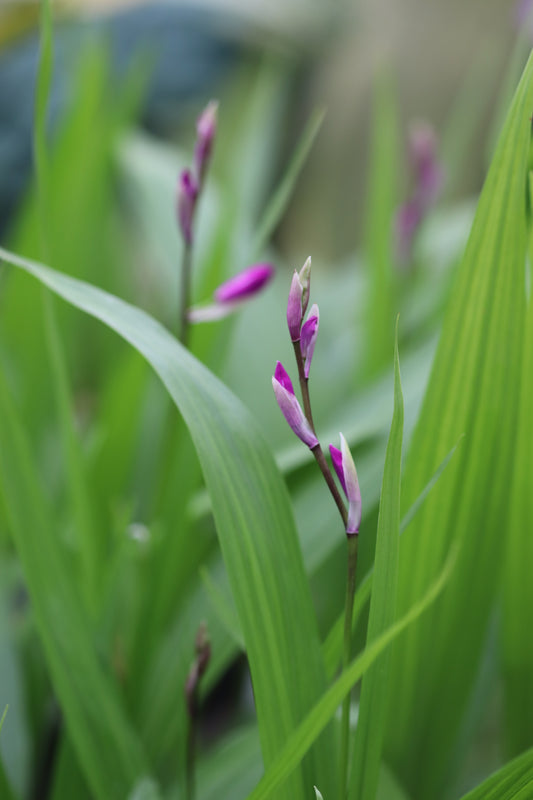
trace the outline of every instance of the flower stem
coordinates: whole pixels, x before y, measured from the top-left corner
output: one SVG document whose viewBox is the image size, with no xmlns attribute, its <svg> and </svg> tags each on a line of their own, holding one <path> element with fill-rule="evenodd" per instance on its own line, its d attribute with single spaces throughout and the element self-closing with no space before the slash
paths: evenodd
<svg viewBox="0 0 533 800">
<path fill-rule="evenodd" d="M 185 243 L 183 252 L 181 268 L 181 287 L 180 302 L 179 329 L 178 338 L 184 347 L 188 347 L 189 329 L 188 310 L 190 303 L 190 284 L 192 261 L 192 248 L 190 244 Z"/>
<path fill-rule="evenodd" d="M 345 611 L 344 627 L 343 670 L 350 664 L 353 608 L 356 580 L 356 575 L 358 551 L 358 535 L 352 535 L 347 537 L 347 577 Z M 341 785 L 341 800 L 345 800 L 347 793 L 350 720 L 351 690 L 344 699 L 342 707 L 341 732 L 340 777 Z"/>
<path fill-rule="evenodd" d="M 345 527 L 346 527 L 348 516 L 344 502 L 337 487 L 323 452 L 319 443 L 311 449 L 311 450 L 325 479 L 329 489 L 337 506 Z"/>
</svg>

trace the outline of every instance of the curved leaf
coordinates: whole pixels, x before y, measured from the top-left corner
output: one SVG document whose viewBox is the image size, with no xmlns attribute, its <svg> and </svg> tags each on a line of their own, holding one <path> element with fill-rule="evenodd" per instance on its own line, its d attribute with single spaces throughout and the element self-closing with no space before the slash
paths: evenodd
<svg viewBox="0 0 533 800">
<path fill-rule="evenodd" d="M 288 493 L 268 447 L 251 416 L 237 399 L 160 324 L 144 312 L 90 285 L 59 273 L 38 263 L 18 257 L 0 248 L 0 258 L 28 272 L 70 303 L 105 323 L 140 351 L 159 375 L 185 419 L 196 447 L 211 498 L 215 522 L 245 640 L 252 676 L 262 748 L 266 767 L 270 764 L 293 730 L 324 691 L 326 680 L 310 593 L 297 540 Z M 278 796 L 294 799 L 304 796 L 304 788 L 319 780 L 328 795 L 335 795 L 331 737 L 324 737 L 312 755 L 312 763 L 304 764 Z"/>
</svg>

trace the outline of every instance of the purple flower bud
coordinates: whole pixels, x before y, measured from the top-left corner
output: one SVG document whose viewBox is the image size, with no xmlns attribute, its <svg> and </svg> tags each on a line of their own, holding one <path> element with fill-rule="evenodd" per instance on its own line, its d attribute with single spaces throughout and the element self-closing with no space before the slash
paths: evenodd
<svg viewBox="0 0 533 800">
<path fill-rule="evenodd" d="M 302 316 L 305 315 L 308 306 L 310 295 L 311 260 L 309 256 L 299 272 L 299 278 L 302 288 Z"/>
<path fill-rule="evenodd" d="M 303 288 L 297 271 L 295 270 L 293 276 L 289 293 L 287 308 L 287 320 L 291 341 L 296 342 L 300 337 L 300 330 L 303 316 L 302 307 Z"/>
<path fill-rule="evenodd" d="M 311 308 L 308 318 L 302 327 L 301 332 L 301 350 L 304 363 L 304 373 L 306 380 L 309 376 L 310 368 L 313 355 L 319 327 L 319 311 L 318 307 L 315 303 Z"/>
<path fill-rule="evenodd" d="M 189 309 L 187 315 L 189 322 L 193 323 L 210 322 L 222 319 L 234 312 L 245 302 L 260 292 L 269 282 L 275 274 L 275 267 L 268 263 L 261 263 L 251 266 L 234 276 L 216 289 L 214 293 L 215 303 L 205 306 L 200 306 Z"/>
<path fill-rule="evenodd" d="M 198 186 L 190 170 L 183 170 L 180 176 L 178 187 L 177 205 L 178 219 L 181 232 L 185 242 L 188 246 L 192 244 L 192 229 L 194 214 L 198 192 Z"/>
<path fill-rule="evenodd" d="M 248 267 L 227 281 L 217 288 L 214 294 L 216 301 L 220 303 L 225 303 L 239 301 L 247 299 L 253 296 L 263 289 L 266 284 L 272 279 L 275 271 L 274 267 L 268 263 L 261 263 Z"/>
<path fill-rule="evenodd" d="M 435 132 L 429 124 L 423 122 L 413 123 L 409 132 L 409 153 L 416 184 L 416 194 L 422 207 L 426 209 L 436 201 L 442 187 L 444 175 L 442 168 L 437 159 L 437 138 Z"/>
<path fill-rule="evenodd" d="M 308 421 L 305 416 L 295 395 L 291 380 L 281 363 L 277 362 L 275 374 L 272 379 L 272 383 L 277 402 L 289 426 L 293 431 L 309 448 L 313 448 L 318 444 L 318 440 L 311 428 Z"/>
<path fill-rule="evenodd" d="M 437 139 L 434 131 L 427 123 L 419 122 L 411 125 L 408 142 L 409 158 L 414 186 L 411 197 L 402 204 L 396 214 L 395 225 L 396 247 L 398 259 L 402 262 L 408 261 L 411 255 L 413 241 L 419 228 L 431 207 L 436 201 L 442 189 L 444 178 L 444 173 L 437 157 Z"/>
<path fill-rule="evenodd" d="M 346 527 L 347 536 L 358 535 L 361 519 L 361 511 L 362 507 L 361 498 L 357 474 L 354 462 L 345 439 L 340 433 L 341 448 L 340 450 L 332 445 L 329 446 L 330 453 L 332 460 L 333 466 L 348 500 L 349 505 L 348 512 L 348 519 Z"/>
<path fill-rule="evenodd" d="M 202 186 L 208 164 L 211 154 L 217 127 L 217 121 L 218 101 L 211 100 L 198 119 L 197 124 L 197 138 L 194 157 L 197 176 L 199 185 Z"/>
</svg>

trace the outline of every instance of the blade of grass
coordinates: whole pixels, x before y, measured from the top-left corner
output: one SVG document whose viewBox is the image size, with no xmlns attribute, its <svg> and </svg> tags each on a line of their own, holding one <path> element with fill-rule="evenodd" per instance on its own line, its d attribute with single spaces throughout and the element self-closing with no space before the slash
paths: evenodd
<svg viewBox="0 0 533 800">
<path fill-rule="evenodd" d="M 447 583 L 454 569 L 458 554 L 458 548 L 454 545 L 437 580 L 433 583 L 422 599 L 415 603 L 407 613 L 376 640 L 367 647 L 361 655 L 357 657 L 326 692 L 301 724 L 288 738 L 285 746 L 247 800 L 267 800 L 291 771 L 295 769 L 302 758 L 324 728 L 348 691 L 363 675 L 391 642 L 397 637 L 413 622 L 430 607 Z"/>
<path fill-rule="evenodd" d="M 319 109 L 312 113 L 298 142 L 287 167 L 284 171 L 283 178 L 273 195 L 264 212 L 256 233 L 252 248 L 252 261 L 257 259 L 267 244 L 284 214 L 299 175 L 305 163 L 325 117 L 325 111 Z"/>
<path fill-rule="evenodd" d="M 251 671 L 264 759 L 268 767 L 290 734 L 325 689 L 325 675 L 309 587 L 304 571 L 287 490 L 268 447 L 249 414 L 236 398 L 159 324 L 145 313 L 92 286 L 0 249 L 0 257 L 31 274 L 69 302 L 103 322 L 136 347 L 153 366 L 184 416 L 195 444 L 211 496 L 215 522 L 246 644 Z M 334 795 L 336 779 L 333 769 L 332 737 L 324 736 L 311 755 L 312 761 L 303 764 L 280 795 L 294 800 L 304 796 L 304 788 L 316 775 L 329 793 Z M 279 563 L 290 564 L 290 570 L 279 569 Z"/>
<path fill-rule="evenodd" d="M 419 493 L 428 475 L 461 432 L 466 434 L 466 443 L 402 539 L 398 601 L 400 613 L 410 606 L 439 568 L 448 543 L 457 536 L 462 543 L 458 567 L 443 597 L 425 618 L 413 625 L 393 652 L 392 683 L 386 755 L 402 781 L 415 798 L 438 797 L 452 774 L 452 753 L 483 650 L 489 616 L 498 595 L 502 561 L 502 532 L 506 528 L 509 483 L 514 457 L 525 312 L 526 182 L 531 127 L 529 119 L 533 102 L 533 62 L 530 58 L 517 92 L 480 200 L 466 251 L 447 306 L 441 337 L 422 410 L 415 430 L 405 470 L 404 495 L 409 504 Z M 454 652 L 454 665 L 450 670 L 449 654 Z"/>
<path fill-rule="evenodd" d="M 398 575 L 400 525 L 400 489 L 404 410 L 398 350 L 398 320 L 396 326 L 394 358 L 395 377 L 394 386 L 394 408 L 385 461 L 378 518 L 378 525 L 367 638 L 368 643 L 373 642 L 393 624 L 395 619 Z M 365 673 L 362 683 L 358 722 L 355 734 L 351 779 L 349 785 L 348 798 L 374 800 L 378 785 L 382 750 L 385 732 L 390 663 L 390 654 L 386 650 Z"/>
</svg>

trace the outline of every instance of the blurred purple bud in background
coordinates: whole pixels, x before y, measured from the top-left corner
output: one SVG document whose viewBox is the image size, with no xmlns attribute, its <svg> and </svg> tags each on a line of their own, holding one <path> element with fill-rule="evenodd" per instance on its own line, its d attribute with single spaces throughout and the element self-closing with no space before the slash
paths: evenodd
<svg viewBox="0 0 533 800">
<path fill-rule="evenodd" d="M 194 157 L 199 186 L 202 186 L 210 158 L 216 133 L 217 123 L 218 101 L 211 100 L 208 104 L 198 119 L 197 124 L 197 138 Z"/>
<path fill-rule="evenodd" d="M 352 456 L 344 436 L 340 433 L 341 448 L 340 450 L 332 445 L 329 446 L 330 453 L 332 460 L 333 466 L 348 500 L 349 505 L 348 512 L 348 519 L 346 527 L 346 534 L 350 536 L 358 534 L 361 520 L 362 504 L 360 491 L 356 469 Z"/>
<path fill-rule="evenodd" d="M 215 300 L 220 303 L 224 303 L 245 300 L 255 295 L 265 287 L 267 283 L 271 280 L 275 272 L 274 266 L 269 263 L 260 263 L 248 267 L 219 286 L 214 293 Z"/>
<path fill-rule="evenodd" d="M 319 310 L 317 304 L 313 304 L 307 320 L 302 327 L 301 332 L 301 350 L 304 363 L 304 373 L 306 380 L 309 376 L 310 368 L 313 355 L 319 327 Z"/>
<path fill-rule="evenodd" d="M 312 448 L 318 445 L 318 440 L 311 428 L 308 421 L 305 416 L 295 395 L 292 383 L 288 374 L 280 362 L 277 362 L 275 373 L 272 379 L 272 383 L 277 402 L 291 430 L 310 448 Z"/>
<path fill-rule="evenodd" d="M 260 263 L 248 267 L 219 286 L 214 293 L 215 303 L 207 306 L 200 306 L 189 309 L 188 314 L 188 320 L 192 323 L 209 322 L 222 319 L 240 308 L 242 304 L 256 295 L 268 284 L 275 274 L 275 267 L 269 263 Z"/>
<path fill-rule="evenodd" d="M 428 212 L 438 199 L 444 184 L 444 171 L 437 155 L 437 138 L 433 128 L 426 122 L 416 122 L 411 125 L 408 137 L 408 153 L 413 185 L 413 190 L 410 198 L 401 205 L 397 212 L 395 220 L 395 234 L 397 258 L 402 264 L 411 258 L 414 239 Z"/>
<path fill-rule="evenodd" d="M 185 243 L 190 246 L 192 243 L 192 233 L 194 213 L 198 194 L 198 187 L 195 179 L 190 170 L 187 169 L 182 171 L 179 179 L 177 197 L 177 210 L 179 226 Z"/>
</svg>

